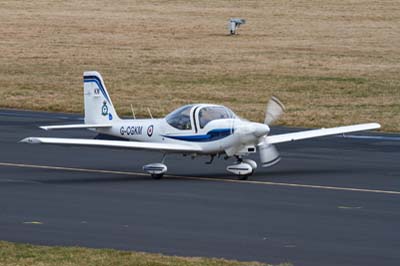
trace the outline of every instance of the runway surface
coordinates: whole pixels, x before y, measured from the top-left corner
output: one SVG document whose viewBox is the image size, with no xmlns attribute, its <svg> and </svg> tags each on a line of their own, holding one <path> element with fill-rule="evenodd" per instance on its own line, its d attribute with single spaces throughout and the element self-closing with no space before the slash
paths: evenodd
<svg viewBox="0 0 400 266">
<path fill-rule="evenodd" d="M 217 160 L 211 166 L 203 163 L 209 158 L 192 159 L 175 155 L 166 158 L 170 176 L 162 180 L 153 180 L 140 171 L 143 164 L 160 161 L 162 155 L 152 152 L 98 148 L 33 145 L 18 143 L 20 139 L 30 136 L 92 137 L 93 133 L 82 130 L 48 132 L 38 129 L 39 125 L 70 123 L 82 123 L 81 116 L 7 110 L 0 110 L 0 240 L 50 245 L 71 245 L 164 253 L 170 255 L 220 257 L 242 260 L 255 260 L 272 263 L 289 262 L 298 265 L 400 265 L 400 135 L 361 133 L 349 138 L 331 137 L 277 145 L 283 159 L 278 165 L 268 169 L 260 169 L 247 181 L 239 181 L 224 170 L 229 161 Z M 292 128 L 272 128 L 272 134 L 294 130 Z"/>
</svg>

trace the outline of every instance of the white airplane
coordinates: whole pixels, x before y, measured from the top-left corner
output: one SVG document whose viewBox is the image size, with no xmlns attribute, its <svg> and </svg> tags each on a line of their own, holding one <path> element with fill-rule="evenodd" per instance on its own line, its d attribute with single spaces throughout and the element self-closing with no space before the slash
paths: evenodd
<svg viewBox="0 0 400 266">
<path fill-rule="evenodd" d="M 167 171 L 167 166 L 164 162 L 167 153 L 178 153 L 195 157 L 199 155 L 206 155 L 211 157 L 208 163 L 212 163 L 214 157 L 222 155 L 226 158 L 235 158 L 236 162 L 232 165 L 227 166 L 226 170 L 239 176 L 239 179 L 245 179 L 254 172 L 258 163 L 245 157 L 258 151 L 262 167 L 269 167 L 280 161 L 280 156 L 273 144 L 288 142 L 325 136 L 380 128 L 379 123 L 371 123 L 303 131 L 269 136 L 270 129 L 269 125 L 277 119 L 283 113 L 284 107 L 274 96 L 268 103 L 264 123 L 251 122 L 241 118 L 225 106 L 209 104 L 194 104 L 182 106 L 163 118 L 155 119 L 120 119 L 115 110 L 100 73 L 94 71 L 84 72 L 84 124 L 41 126 L 44 130 L 67 129 L 88 129 L 100 133 L 125 139 L 126 140 L 110 140 L 66 138 L 29 137 L 20 141 L 27 143 L 97 146 L 128 149 L 156 150 L 164 154 L 161 162 L 144 165 L 142 169 L 156 179 L 161 178 Z"/>
</svg>

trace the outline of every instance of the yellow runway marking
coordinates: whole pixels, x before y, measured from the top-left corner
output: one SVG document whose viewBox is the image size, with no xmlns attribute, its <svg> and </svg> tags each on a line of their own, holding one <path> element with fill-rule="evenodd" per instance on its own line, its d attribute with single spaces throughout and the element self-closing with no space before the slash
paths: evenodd
<svg viewBox="0 0 400 266">
<path fill-rule="evenodd" d="M 244 180 L 222 179 L 218 178 L 196 177 L 185 177 L 180 178 L 199 180 L 221 181 L 225 182 L 240 183 L 256 184 L 263 185 L 278 186 L 291 187 L 310 188 L 314 189 L 337 190 L 343 191 L 362 192 L 378 193 L 389 194 L 395 194 L 400 195 L 400 191 L 383 190 L 371 189 L 353 188 L 347 187 L 338 187 L 332 186 L 314 185 L 306 184 L 288 183 L 277 182 L 261 181 Z"/>
<path fill-rule="evenodd" d="M 356 207 L 352 206 L 338 206 L 338 209 L 352 210 L 355 209 L 362 209 L 362 207 L 360 206 L 354 206 Z"/>
<path fill-rule="evenodd" d="M 12 167 L 29 168 L 47 169 L 54 170 L 63 170 L 68 171 L 96 173 L 114 174 L 125 175 L 134 175 L 149 176 L 148 174 L 142 173 L 118 171 L 111 170 L 91 169 L 80 168 L 64 167 L 55 166 L 37 165 L 28 164 L 12 163 L 8 163 L 0 162 L 0 166 L 8 166 Z"/>
<path fill-rule="evenodd" d="M 28 222 L 24 222 L 24 224 L 31 224 L 40 225 L 44 223 L 37 221 L 28 221 L 30 222 L 26 221 Z"/>
<path fill-rule="evenodd" d="M 165 177 L 179 179 L 202 180 L 217 182 L 238 183 L 263 185 L 272 186 L 292 187 L 317 189 L 332 190 L 342 191 L 361 192 L 375 193 L 388 194 L 400 195 L 400 191 L 385 190 L 371 189 L 355 188 L 347 187 L 325 186 L 321 185 L 301 184 L 293 183 L 273 182 L 267 181 L 243 180 L 227 179 L 217 178 L 203 177 L 189 176 L 169 175 L 165 175 Z M 97 173 L 112 174 L 124 175 L 137 176 L 149 176 L 148 174 L 139 172 L 134 172 L 120 171 L 97 169 L 76 168 L 70 167 L 51 166 L 43 165 L 39 165 L 16 163 L 12 163 L 0 162 L 0 166 L 16 167 L 25 168 L 33 168 L 55 170 L 59 170 L 79 172 Z"/>
</svg>

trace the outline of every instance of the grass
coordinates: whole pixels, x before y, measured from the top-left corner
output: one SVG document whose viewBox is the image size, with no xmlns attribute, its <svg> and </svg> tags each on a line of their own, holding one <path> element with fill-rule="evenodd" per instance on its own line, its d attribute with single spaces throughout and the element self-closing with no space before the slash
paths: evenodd
<svg viewBox="0 0 400 266">
<path fill-rule="evenodd" d="M 278 96 L 287 107 L 287 112 L 278 123 L 282 125 L 316 127 L 376 121 L 382 123 L 384 131 L 400 131 L 400 35 L 396 33 L 400 25 L 400 2 L 393 0 L 383 1 L 361 0 L 327 1 L 310 0 L 234 1 L 223 0 L 121 1 L 116 4 L 105 0 L 89 1 L 76 0 L 66 1 L 41 0 L 32 2 L 4 0 L 0 6 L 0 87 L 1 107 L 83 113 L 82 88 L 82 71 L 97 70 L 101 72 L 117 110 L 122 115 L 130 115 L 130 103 L 138 116 L 147 116 L 147 106 L 158 116 L 165 115 L 180 105 L 192 102 L 212 102 L 226 105 L 245 118 L 263 122 L 265 103 L 272 94 Z M 247 24 L 241 27 L 237 36 L 228 36 L 227 21 L 231 17 L 247 18 Z"/>
<path fill-rule="evenodd" d="M 131 265 L 140 266 L 167 266 L 171 265 L 176 266 L 242 266 L 246 265 L 257 266 L 266 266 L 270 264 L 255 262 L 242 262 L 222 259 L 193 257 L 192 258 L 172 256 L 167 256 L 159 254 L 153 254 L 140 252 L 120 251 L 109 249 L 96 249 L 76 247 L 54 247 L 25 244 L 18 244 L 4 241 L 0 241 L 0 265 L 9 266 L 29 266 L 33 265 L 48 266 L 56 265 L 59 266 L 70 266 L 74 265 L 91 266 L 114 266 L 112 265 L 125 266 Z M 288 266 L 292 264 L 285 263 L 280 266 Z"/>
</svg>

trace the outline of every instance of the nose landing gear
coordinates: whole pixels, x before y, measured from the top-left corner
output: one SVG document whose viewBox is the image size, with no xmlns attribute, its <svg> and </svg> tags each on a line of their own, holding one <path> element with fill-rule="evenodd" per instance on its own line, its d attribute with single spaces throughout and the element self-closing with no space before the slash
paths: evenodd
<svg viewBox="0 0 400 266">
<path fill-rule="evenodd" d="M 248 159 L 243 159 L 239 157 L 237 157 L 238 160 L 236 164 L 227 166 L 226 170 L 236 175 L 238 175 L 238 179 L 241 180 L 247 180 L 248 176 L 252 175 L 257 167 L 257 165 L 255 161 Z"/>
</svg>

